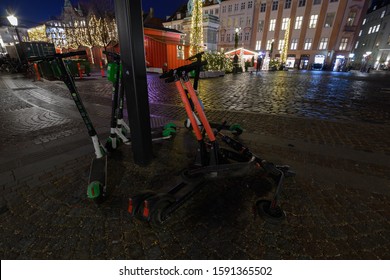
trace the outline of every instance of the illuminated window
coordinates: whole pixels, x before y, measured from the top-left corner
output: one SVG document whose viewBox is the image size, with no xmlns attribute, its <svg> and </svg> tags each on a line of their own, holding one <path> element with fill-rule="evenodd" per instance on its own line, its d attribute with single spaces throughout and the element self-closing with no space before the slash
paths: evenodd
<svg viewBox="0 0 390 280">
<path fill-rule="evenodd" d="M 255 50 L 258 51 L 261 49 L 261 40 L 257 40 L 259 41 L 256 41 L 256 46 Z"/>
<path fill-rule="evenodd" d="M 297 17 L 296 18 L 295 25 L 294 29 L 301 29 L 303 18 L 303 16 L 299 16 Z"/>
<path fill-rule="evenodd" d="M 327 49 L 328 43 L 328 38 L 326 37 L 322 37 L 324 38 L 321 38 L 319 45 L 319 50 L 323 50 Z"/>
<path fill-rule="evenodd" d="M 348 42 L 348 38 L 342 38 L 340 43 L 339 50 L 346 50 Z"/>
<path fill-rule="evenodd" d="M 318 19 L 318 15 L 311 15 L 309 24 L 309 28 L 316 28 L 316 26 Z"/>
<path fill-rule="evenodd" d="M 276 19 L 273 19 L 271 20 L 270 21 L 269 31 L 275 31 Z"/>
<path fill-rule="evenodd" d="M 298 39 L 296 38 L 295 38 L 291 40 L 291 45 L 290 49 L 292 50 L 296 50 L 297 48 L 298 43 Z"/>
<path fill-rule="evenodd" d="M 310 50 L 312 45 L 312 39 L 310 38 L 306 38 L 304 46 L 304 50 Z"/>
<path fill-rule="evenodd" d="M 284 39 L 280 39 L 282 40 L 279 40 L 278 50 L 281 51 L 283 49 L 284 43 Z"/>
<path fill-rule="evenodd" d="M 267 43 L 266 50 L 269 51 L 270 51 L 273 44 L 273 40 L 268 40 Z"/>
<path fill-rule="evenodd" d="M 283 17 L 282 22 L 281 30 L 286 30 L 289 22 L 289 18 L 284 18 Z"/>
</svg>

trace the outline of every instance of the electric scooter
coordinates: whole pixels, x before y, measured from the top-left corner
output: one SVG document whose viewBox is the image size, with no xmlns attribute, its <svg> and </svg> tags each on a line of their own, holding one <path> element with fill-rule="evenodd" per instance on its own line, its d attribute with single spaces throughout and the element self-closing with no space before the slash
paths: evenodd
<svg viewBox="0 0 390 280">
<path fill-rule="evenodd" d="M 166 82 L 174 82 L 184 105 L 187 116 L 190 122 L 198 143 L 196 159 L 193 167 L 186 170 L 181 174 L 182 179 L 174 186 L 166 190 L 154 191 L 145 191 L 129 197 L 128 211 L 131 216 L 147 221 L 153 224 L 161 224 L 181 205 L 200 189 L 205 181 L 211 179 L 252 176 L 266 179 L 275 185 L 275 190 L 271 200 L 259 200 L 256 204 L 259 213 L 269 220 L 284 220 L 285 214 L 279 204 L 279 200 L 284 178 L 296 175 L 287 165 L 276 165 L 251 152 L 247 147 L 231 137 L 223 134 L 220 128 L 214 131 L 209 123 L 187 74 L 196 69 L 200 64 L 196 62 L 189 65 L 183 66 L 162 75 Z M 202 125 L 199 126 L 194 116 L 194 111 L 191 106 L 187 93 L 193 102 L 196 114 Z M 218 136 L 230 149 L 220 147 L 217 138 Z"/>
<path fill-rule="evenodd" d="M 124 84 L 122 81 L 120 54 L 103 50 L 103 54 L 112 58 L 113 62 L 109 63 L 107 69 L 107 79 L 113 83 L 112 100 L 111 125 L 109 138 L 108 138 L 105 146 L 109 152 L 118 148 L 120 141 L 127 145 L 131 144 L 130 128 L 123 119 Z M 163 128 L 152 129 L 152 141 L 158 141 L 171 138 L 176 132 L 176 125 L 173 123 L 167 123 Z"/>
<path fill-rule="evenodd" d="M 105 147 L 99 142 L 98 136 L 90 118 L 78 92 L 77 88 L 76 88 L 74 79 L 69 70 L 62 59 L 75 56 L 86 55 L 86 51 L 76 51 L 62 54 L 58 54 L 35 57 L 31 57 L 27 60 L 31 62 L 36 61 L 55 61 L 59 71 L 62 80 L 69 90 L 72 98 L 80 114 L 87 129 L 89 135 L 92 141 L 95 153 L 95 158 L 92 159 L 89 175 L 87 194 L 88 197 L 98 203 L 104 202 L 107 192 L 107 157 Z"/>
<path fill-rule="evenodd" d="M 200 76 L 200 72 L 202 69 L 202 56 L 204 55 L 204 51 L 194 55 L 188 58 L 187 60 L 195 62 L 197 66 L 194 70 L 194 76 L 193 87 L 196 92 L 198 97 L 198 87 Z M 238 124 L 227 125 L 227 124 L 228 123 L 224 122 L 222 124 L 214 123 L 210 123 L 211 127 L 231 131 L 233 135 L 238 136 L 242 134 L 243 130 L 241 126 Z M 184 126 L 188 129 L 192 129 L 191 123 L 188 117 L 184 122 Z M 194 105 L 189 95 L 187 95 L 192 109 L 194 111 Z M 201 122 L 200 121 L 197 117 L 195 113 L 194 113 L 194 117 L 198 125 L 201 126 Z M 199 101 L 204 111 L 204 106 L 200 98 L 198 98 Z"/>
</svg>

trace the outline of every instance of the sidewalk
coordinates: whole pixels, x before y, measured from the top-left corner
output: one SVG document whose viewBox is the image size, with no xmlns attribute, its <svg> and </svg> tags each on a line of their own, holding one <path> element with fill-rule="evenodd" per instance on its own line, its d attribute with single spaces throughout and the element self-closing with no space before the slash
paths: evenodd
<svg viewBox="0 0 390 280">
<path fill-rule="evenodd" d="M 390 147 L 389 143 L 390 127 L 386 124 L 324 120 L 265 114 L 207 109 L 206 114 L 212 122 L 225 119 L 230 123 L 240 123 L 246 130 L 239 138 L 256 153 L 273 162 L 291 165 L 297 172 L 297 177 L 286 180 L 281 202 L 287 217 L 282 224 L 270 224 L 253 214 L 252 207 L 259 197 L 241 180 L 223 180 L 207 182 L 200 192 L 175 212 L 161 229 L 156 229 L 142 222 L 130 219 L 126 211 L 128 195 L 143 189 L 157 189 L 170 185 L 181 170 L 192 161 L 196 144 L 192 135 L 182 126 L 184 111 L 179 105 L 152 103 L 150 109 L 152 115 L 165 120 L 173 120 L 180 126 L 177 135 L 173 140 L 153 144 L 154 161 L 145 168 L 133 164 L 130 148 L 122 145 L 120 154 L 110 159 L 108 180 L 111 194 L 110 199 L 101 206 L 96 206 L 85 197 L 90 160 L 94 157 L 86 132 L 77 126 L 73 127 L 77 133 L 53 142 L 21 145 L 29 139 L 6 149 L 2 146 L 0 168 L 0 230 L 1 234 L 0 253 L 2 259 L 390 259 Z M 109 113 L 110 86 L 102 80 L 85 80 L 77 83 L 90 108 L 101 108 L 93 116 L 99 125 L 99 131 L 107 131 L 108 124 L 102 122 Z M 54 99 L 67 98 L 61 84 L 53 81 L 34 85 L 41 94 Z M 102 90 L 94 95 L 84 94 L 84 88 L 98 87 Z M 20 91 L 31 86 L 18 79 Z M 69 114 L 70 124 L 77 124 L 78 120 Z"/>
</svg>

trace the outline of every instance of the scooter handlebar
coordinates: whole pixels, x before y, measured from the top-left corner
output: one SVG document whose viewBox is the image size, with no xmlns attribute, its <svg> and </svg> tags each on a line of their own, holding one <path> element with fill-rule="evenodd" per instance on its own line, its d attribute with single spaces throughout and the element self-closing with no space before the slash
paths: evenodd
<svg viewBox="0 0 390 280">
<path fill-rule="evenodd" d="M 85 50 L 81 51 L 69 52 L 68 53 L 58 54 L 42 56 L 37 56 L 28 58 L 29 63 L 30 62 L 46 60 L 53 60 L 57 58 L 64 58 L 81 55 L 85 55 L 87 54 Z"/>
<path fill-rule="evenodd" d="M 188 58 L 187 60 L 191 60 L 198 59 L 199 60 L 202 56 L 204 54 L 204 50 L 203 52 L 198 53 Z"/>
<path fill-rule="evenodd" d="M 104 54 L 108 56 L 110 56 L 117 60 L 120 60 L 120 54 L 112 52 L 107 51 L 103 51 L 103 55 Z"/>
<path fill-rule="evenodd" d="M 173 74 L 178 73 L 180 74 L 184 72 L 187 73 L 193 71 L 191 70 L 195 70 L 204 65 L 207 65 L 207 61 L 203 61 L 201 62 L 195 62 L 188 65 L 182 66 L 178 68 L 171 70 L 161 75 L 160 78 L 165 78 L 167 83 L 174 81 L 174 79 L 170 79 L 175 75 Z"/>
</svg>

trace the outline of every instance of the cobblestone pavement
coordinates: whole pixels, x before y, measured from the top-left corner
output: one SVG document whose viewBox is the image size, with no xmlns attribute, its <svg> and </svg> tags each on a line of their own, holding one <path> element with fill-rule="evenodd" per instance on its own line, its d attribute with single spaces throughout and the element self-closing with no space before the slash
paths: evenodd
<svg viewBox="0 0 390 280">
<path fill-rule="evenodd" d="M 208 117 L 213 121 L 226 120 L 230 123 L 239 123 L 246 129 L 240 139 L 255 152 L 272 161 L 291 165 L 297 172 L 297 177 L 286 180 L 281 202 L 287 219 L 277 224 L 267 222 L 253 213 L 253 206 L 258 197 L 270 194 L 254 192 L 243 180 L 223 180 L 207 182 L 200 192 L 184 205 L 159 229 L 130 218 L 126 212 L 128 195 L 144 189 L 156 189 L 170 185 L 180 170 L 192 161 L 195 146 L 191 133 L 180 127 L 175 139 L 153 145 L 155 159 L 148 167 L 140 167 L 133 164 L 130 150 L 125 147 L 109 160 L 109 173 L 110 199 L 99 207 L 86 199 L 85 191 L 92 152 L 88 137 L 64 85 L 59 82 L 30 82 L 16 76 L 0 76 L 1 100 L 0 188 L 0 255 L 2 259 L 390 259 L 390 175 L 389 79 L 385 73 L 274 72 L 257 75 L 244 74 L 201 81 L 200 94 L 203 99 Z M 76 83 L 99 132 L 107 132 L 111 85 L 104 79 L 94 76 Z M 151 114 L 182 123 L 184 113 L 174 88 L 158 79 L 158 75 L 148 75 Z"/>
</svg>

